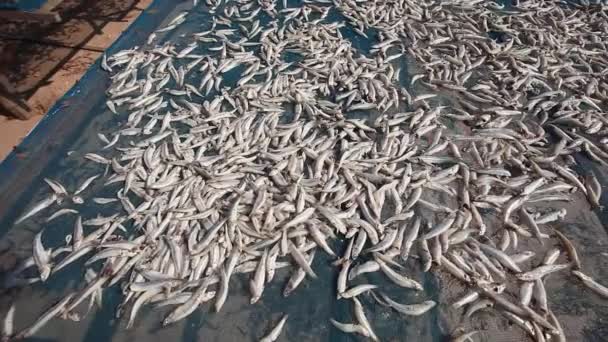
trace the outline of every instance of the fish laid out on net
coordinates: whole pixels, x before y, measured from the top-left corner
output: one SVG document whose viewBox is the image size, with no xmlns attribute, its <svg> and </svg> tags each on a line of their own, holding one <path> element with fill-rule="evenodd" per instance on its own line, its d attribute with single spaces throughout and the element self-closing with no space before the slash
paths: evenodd
<svg viewBox="0 0 608 342">
<path fill-rule="evenodd" d="M 13 308 L 5 320 L 4 337 L 27 338 L 53 318 L 78 319 L 81 303 L 99 304 L 104 289 L 119 283 L 124 297 L 118 313 L 132 327 L 142 306 L 171 308 L 161 324 L 168 325 L 186 318 L 207 302 L 218 312 L 226 304 L 231 278 L 247 275 L 252 305 L 258 301 L 279 268 L 288 268 L 292 274 L 283 288 L 286 297 L 305 281 L 323 281 L 311 265 L 317 252 L 334 257 L 337 298 L 353 303 L 351 322 L 330 321 L 339 330 L 379 340 L 359 298 L 369 295 L 380 304 L 408 317 L 423 315 L 439 304 L 428 298 L 415 303 L 398 303 L 377 284 L 357 282 L 361 275 L 377 272 L 406 291 L 423 291 L 422 283 L 406 271 L 414 265 L 428 272 L 448 274 L 470 290 L 451 305 L 468 317 L 480 309 L 493 308 L 537 341 L 565 341 L 565 335 L 548 302 L 544 279 L 554 272 L 567 273 L 605 300 L 608 289 L 586 274 L 585 266 L 566 234 L 548 225 L 566 216 L 562 203 L 583 195 L 594 209 L 600 206 L 601 185 L 592 173 L 578 174 L 572 167 L 579 152 L 601 165 L 608 161 L 606 126 L 608 8 L 598 4 L 567 4 L 560 1 L 521 1 L 509 7 L 486 1 L 307 1 L 295 7 L 273 1 L 209 1 L 201 6 L 213 19 L 210 29 L 186 36 L 187 45 L 158 41 L 191 18 L 186 11 L 150 36 L 146 45 L 103 57 L 102 68 L 112 75 L 107 94 L 107 108 L 125 120 L 112 136 L 98 135 L 105 146 L 84 156 L 101 170 L 73 191 L 47 178 L 52 193 L 21 216 L 17 224 L 43 211 L 52 212 L 49 221 L 63 215 L 74 215 L 74 230 L 63 247 L 44 245 L 45 229 L 35 235 L 32 255 L 4 279 L 6 288 L 45 281 L 68 265 L 83 259 L 86 284 L 46 310 L 36 322 L 13 332 Z M 119 203 L 122 209 L 106 216 L 82 217 L 76 209 L 56 207 L 88 201 L 87 188 L 96 182 L 115 189 L 115 196 L 91 198 L 99 206 Z M 275 341 L 288 321 L 286 314 L 269 328 L 263 341 Z M 367 53 L 356 47 L 345 29 L 374 42 Z M 477 330 L 454 334 L 453 341 L 474 340 Z M 535 250 L 521 248 L 523 241 L 536 241 L 542 248 Z M 345 251 L 336 251 L 335 241 L 346 243 Z"/>
</svg>

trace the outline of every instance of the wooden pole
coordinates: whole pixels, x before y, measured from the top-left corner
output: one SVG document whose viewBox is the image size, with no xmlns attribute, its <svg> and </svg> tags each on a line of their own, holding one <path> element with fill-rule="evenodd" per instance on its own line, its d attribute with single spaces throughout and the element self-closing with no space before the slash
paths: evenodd
<svg viewBox="0 0 608 342">
<path fill-rule="evenodd" d="M 46 12 L 28 12 L 16 10 L 10 10 L 0 9 L 0 18 L 11 20 L 35 21 L 44 22 L 60 22 L 61 18 L 58 13 Z"/>
</svg>

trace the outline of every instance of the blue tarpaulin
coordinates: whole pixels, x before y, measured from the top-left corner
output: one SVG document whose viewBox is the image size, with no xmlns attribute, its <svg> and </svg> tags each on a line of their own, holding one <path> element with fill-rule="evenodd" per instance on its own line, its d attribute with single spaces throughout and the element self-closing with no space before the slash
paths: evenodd
<svg viewBox="0 0 608 342">
<path fill-rule="evenodd" d="M 338 332 L 328 323 L 329 317 L 344 322 L 351 320 L 351 302 L 336 300 L 334 269 L 327 265 L 332 261 L 323 254 L 315 259 L 313 268 L 319 272 L 318 281 L 308 281 L 288 298 L 282 298 L 281 291 L 288 273 L 277 274 L 278 279 L 268 286 L 261 301 L 255 305 L 249 305 L 247 278 L 238 279 L 230 285 L 229 299 L 220 313 L 213 313 L 206 307 L 196 312 L 180 323 L 164 328 L 159 325 L 167 310 L 142 310 L 133 329 L 125 329 L 124 319 L 117 319 L 115 315 L 122 298 L 121 289 L 116 286 L 104 291 L 103 305 L 78 322 L 55 319 L 37 334 L 39 341 L 198 341 L 254 341 L 285 313 L 289 314 L 289 327 L 278 341 L 345 341 L 364 340 Z M 108 112 L 105 91 L 110 83 L 109 75 L 101 70 L 98 60 L 74 87 L 65 94 L 36 127 L 0 166 L 0 252 L 9 249 L 22 258 L 31 255 L 31 239 L 41 228 L 53 233 L 45 234 L 46 243 L 53 246 L 61 245 L 65 236 L 71 232 L 73 223 L 61 218 L 46 224 L 41 216 L 14 227 L 14 220 L 34 203 L 48 195 L 48 189 L 43 181 L 45 177 L 59 180 L 68 188 L 73 189 L 84 179 L 100 172 L 82 161 L 85 153 L 99 151 L 98 132 L 113 132 L 123 118 Z M 409 303 L 430 299 L 441 304 L 427 315 L 413 318 L 396 315 L 370 300 L 363 304 L 382 341 L 446 341 L 449 333 L 446 322 L 456 321 L 445 313 L 450 304 L 445 299 L 449 291 L 451 296 L 465 294 L 467 289 L 435 274 L 412 270 L 410 274 L 423 284 L 424 290 L 414 294 L 400 289 L 390 290 L 386 293 L 398 302 Z M 576 337 L 584 336 L 587 341 L 605 341 L 608 314 L 604 304 L 561 275 L 556 275 L 546 285 L 554 311 L 570 330 L 576 329 Z M 44 283 L 9 291 L 0 297 L 0 308 L 8 307 L 10 302 L 17 301 L 16 326 L 22 327 L 63 296 L 68 288 L 82 288 L 82 263 L 77 263 L 55 274 Z M 144 45 L 149 35 L 184 10 L 190 8 L 192 1 L 155 0 L 106 52 L 109 56 L 121 50 Z M 585 245 L 579 251 L 590 269 L 597 265 L 596 256 L 605 250 L 606 232 L 590 210 L 581 210 L 577 222 L 560 222 L 575 238 L 575 243 Z M 189 14 L 188 23 L 165 38 L 178 43 L 184 34 L 210 28 L 210 17 L 201 4 Z M 364 52 L 370 49 L 370 41 L 350 32 L 343 33 L 351 38 L 354 48 Z M 520 341 L 511 332 L 515 327 L 500 326 L 506 336 L 491 336 L 483 341 Z M 375 284 L 386 282 L 380 274 L 365 275 L 364 281 Z M 91 210 L 83 205 L 80 214 L 88 218 L 101 209 Z M 110 197 L 110 193 L 100 185 L 96 190 L 99 197 Z M 261 18 L 263 26 L 269 18 Z M 333 246 L 337 251 L 345 246 Z M 495 313 L 480 313 L 489 317 Z M 0 256 L 0 266 L 5 262 Z"/>
<path fill-rule="evenodd" d="M 0 9 L 13 9 L 25 11 L 33 11 L 41 8 L 47 1 L 45 0 L 16 0 L 10 1 L 0 1 Z"/>
</svg>

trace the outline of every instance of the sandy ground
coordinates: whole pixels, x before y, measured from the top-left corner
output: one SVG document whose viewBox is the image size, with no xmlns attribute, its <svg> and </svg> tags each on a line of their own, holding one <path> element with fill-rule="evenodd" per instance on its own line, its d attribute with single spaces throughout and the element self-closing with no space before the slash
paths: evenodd
<svg viewBox="0 0 608 342">
<path fill-rule="evenodd" d="M 110 46 L 152 1 L 153 0 L 135 0 L 129 1 L 107 0 L 72 2 L 66 0 L 57 11 L 67 18 L 66 22 L 48 29 L 37 25 L 17 23 L 0 23 L 0 31 L 22 36 L 59 41 L 69 46 L 76 46 L 84 42 L 85 49 L 77 49 L 20 41 L 7 40 L 0 37 L 0 76 L 8 79 L 18 92 L 26 97 L 33 116 L 27 120 L 14 119 L 0 107 L 0 161 L 4 159 L 11 151 L 30 132 L 57 100 L 77 82 L 93 62 L 100 56 L 101 52 L 94 50 L 102 50 Z M 101 13 L 99 17 L 92 16 L 95 12 Z M 87 2 L 92 4 L 89 6 L 82 6 Z M 95 32 L 96 27 L 100 32 Z"/>
</svg>

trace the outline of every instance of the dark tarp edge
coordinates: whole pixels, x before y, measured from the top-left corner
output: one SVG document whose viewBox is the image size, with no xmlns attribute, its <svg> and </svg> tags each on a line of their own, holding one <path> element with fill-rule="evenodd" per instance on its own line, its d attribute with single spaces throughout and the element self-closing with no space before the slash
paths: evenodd
<svg viewBox="0 0 608 342">
<path fill-rule="evenodd" d="M 10 2 L 12 1 L 2 2 L 0 0 L 0 9 L 13 9 L 25 11 L 32 11 L 40 9 L 48 0 L 16 0 L 18 1 Z"/>
</svg>

